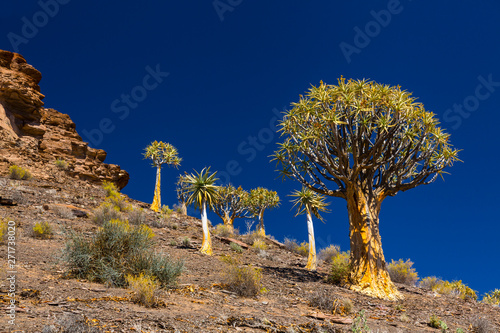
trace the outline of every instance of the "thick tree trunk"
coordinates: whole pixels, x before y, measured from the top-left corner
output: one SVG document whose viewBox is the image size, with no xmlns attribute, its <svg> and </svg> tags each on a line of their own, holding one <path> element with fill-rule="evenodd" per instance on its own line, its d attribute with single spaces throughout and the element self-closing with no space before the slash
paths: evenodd
<svg viewBox="0 0 500 333">
<path fill-rule="evenodd" d="M 153 202 L 150 208 L 156 212 L 159 212 L 161 208 L 161 189 L 160 191 L 161 183 L 161 166 L 157 166 L 156 182 L 154 196 Z"/>
<path fill-rule="evenodd" d="M 187 207 L 185 202 L 181 202 L 180 205 L 181 214 L 186 215 L 187 215 Z"/>
<path fill-rule="evenodd" d="M 203 233 L 203 239 L 202 246 L 200 250 L 203 253 L 208 255 L 212 255 L 212 247 L 209 228 L 208 226 L 208 222 L 206 210 L 206 205 L 205 201 L 203 201 L 201 209 L 201 214 Z"/>
<path fill-rule="evenodd" d="M 232 233 L 234 229 L 234 218 L 233 218 L 228 214 L 230 213 L 225 213 L 224 217 L 222 219 L 225 226 L 226 226 Z"/>
<path fill-rule="evenodd" d="M 316 249 L 315 244 L 314 229 L 313 224 L 312 217 L 309 211 L 307 213 L 308 239 L 309 241 L 309 253 L 308 260 L 307 264 L 305 268 L 311 271 L 315 271 L 316 269 Z"/>
<path fill-rule="evenodd" d="M 347 202 L 350 226 L 350 246 L 351 250 L 350 259 L 350 277 L 351 289 L 370 296 L 380 298 L 392 300 L 402 299 L 402 296 L 390 279 L 389 275 L 386 268 L 386 264 L 382 249 L 381 239 L 379 231 L 379 215 L 381 200 L 375 197 L 371 197 L 359 188 L 353 187 L 347 188 Z"/>
<path fill-rule="evenodd" d="M 264 210 L 261 210 L 259 213 L 258 217 L 259 221 L 258 229 L 257 231 L 260 236 L 265 237 L 265 232 L 263 216 Z"/>
</svg>

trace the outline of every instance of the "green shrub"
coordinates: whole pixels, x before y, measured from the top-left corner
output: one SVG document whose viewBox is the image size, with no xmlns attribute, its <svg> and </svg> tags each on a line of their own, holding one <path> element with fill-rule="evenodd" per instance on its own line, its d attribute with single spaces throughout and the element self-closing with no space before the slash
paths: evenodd
<svg viewBox="0 0 500 333">
<path fill-rule="evenodd" d="M 133 299 L 135 302 L 147 307 L 153 307 L 157 302 L 156 295 L 159 289 L 159 285 L 154 276 L 152 277 L 142 273 L 138 276 L 127 275 L 126 280 L 128 284 L 128 288 L 134 292 L 134 296 Z"/>
<path fill-rule="evenodd" d="M 67 170 L 68 168 L 68 163 L 64 160 L 57 158 L 54 162 L 55 166 L 62 170 Z"/>
<path fill-rule="evenodd" d="M 262 274 L 261 269 L 255 268 L 251 266 L 244 266 L 239 262 L 230 256 L 224 256 L 220 259 L 227 264 L 227 269 L 224 270 L 223 275 L 223 282 L 227 287 L 230 290 L 241 296 L 256 296 L 261 290 L 261 282 Z"/>
<path fill-rule="evenodd" d="M 349 277 L 349 272 L 350 268 L 349 263 L 350 252 L 339 252 L 332 260 L 331 268 L 330 273 L 327 278 L 327 282 L 335 284 L 347 284 Z"/>
<path fill-rule="evenodd" d="M 186 236 L 182 238 L 180 242 L 182 247 L 189 248 L 192 246 L 191 241 L 189 237 Z"/>
<path fill-rule="evenodd" d="M 47 222 L 46 221 L 42 222 L 38 222 L 33 226 L 32 231 L 33 237 L 37 238 L 46 239 L 50 238 L 51 237 L 53 233 L 51 225 Z"/>
<path fill-rule="evenodd" d="M 235 251 L 235 252 L 240 254 L 243 253 L 243 248 L 239 245 L 233 242 L 231 242 L 230 245 L 231 250 Z"/>
<path fill-rule="evenodd" d="M 419 280 L 418 275 L 414 268 L 412 268 L 413 262 L 408 259 L 404 261 L 400 259 L 397 262 L 391 259 L 391 263 L 388 265 L 387 269 L 389 273 L 391 280 L 394 282 L 400 283 L 412 286 Z"/>
<path fill-rule="evenodd" d="M 105 192 L 105 196 L 108 197 L 117 196 L 119 193 L 119 191 L 115 184 L 113 182 L 103 181 L 102 186 L 102 187 Z"/>
<path fill-rule="evenodd" d="M 351 329 L 353 333 L 365 333 L 371 332 L 371 331 L 367 324 L 367 318 L 366 320 L 365 310 L 362 310 L 356 314 L 352 324 Z"/>
<path fill-rule="evenodd" d="M 319 251 L 318 255 L 318 259 L 327 263 L 330 264 L 332 260 L 340 251 L 340 247 L 337 245 L 329 245 L 329 246 Z"/>
<path fill-rule="evenodd" d="M 500 305 L 500 289 L 494 289 L 496 290 L 489 292 L 491 293 L 486 293 L 483 297 L 482 302 L 488 304 L 496 305 Z"/>
<path fill-rule="evenodd" d="M 112 220 L 119 219 L 121 218 L 120 209 L 112 204 L 108 202 L 103 202 L 100 206 L 93 211 L 93 220 L 96 224 L 101 225 Z"/>
<path fill-rule="evenodd" d="M 465 333 L 464 329 L 460 328 L 457 328 L 456 331 L 456 333 Z"/>
<path fill-rule="evenodd" d="M 170 209 L 168 205 L 164 205 L 161 207 L 160 216 L 161 218 L 165 219 L 169 218 L 172 215 L 173 211 L 174 210 Z"/>
<path fill-rule="evenodd" d="M 166 256 L 152 251 L 153 243 L 152 239 L 154 235 L 151 229 L 144 225 L 132 226 L 126 221 L 116 219 L 105 222 L 95 235 L 89 238 L 80 233 L 71 232 L 65 246 L 63 257 L 69 267 L 70 275 L 80 278 L 85 278 L 90 281 L 101 282 L 121 287 L 126 285 L 125 275 L 137 276 L 142 273 L 155 278 L 163 287 L 173 284 L 181 273 L 183 268 L 182 262 L 173 262 Z"/>
<path fill-rule="evenodd" d="M 28 180 L 32 178 L 32 176 L 30 172 L 26 169 L 23 168 L 16 165 L 14 165 L 9 167 L 9 178 L 19 180 Z"/>
<path fill-rule="evenodd" d="M 440 318 L 434 315 L 431 315 L 430 317 L 429 324 L 427 324 L 431 327 L 441 329 L 442 332 L 446 332 L 446 331 L 448 328 L 447 324 L 443 321 L 439 319 Z"/>
<path fill-rule="evenodd" d="M 119 191 L 115 184 L 111 182 L 104 181 L 102 184 L 102 188 L 104 189 L 106 196 L 105 202 L 110 204 L 114 207 L 118 208 L 121 212 L 128 211 L 132 211 L 133 209 L 132 205 L 129 204 L 126 199 Z"/>
</svg>

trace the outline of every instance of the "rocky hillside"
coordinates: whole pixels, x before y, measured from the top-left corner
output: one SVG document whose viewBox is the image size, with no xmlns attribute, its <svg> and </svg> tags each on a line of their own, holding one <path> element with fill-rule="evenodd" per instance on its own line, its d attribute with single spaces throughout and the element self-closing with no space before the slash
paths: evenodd
<svg viewBox="0 0 500 333">
<path fill-rule="evenodd" d="M 94 183 L 99 184 L 104 180 L 113 181 L 121 188 L 125 187 L 129 178 L 128 173 L 116 165 L 103 163 L 106 157 L 106 151 L 90 148 L 77 133 L 74 123 L 67 114 L 63 114 L 53 109 L 44 108 L 43 95 L 38 84 L 42 77 L 41 73 L 30 65 L 26 61 L 21 55 L 6 51 L 0 50 L 0 175 L 6 175 L 10 165 L 17 165 L 29 169 L 37 179 L 53 179 L 55 159 L 64 159 L 68 164 L 67 176 Z"/>
</svg>

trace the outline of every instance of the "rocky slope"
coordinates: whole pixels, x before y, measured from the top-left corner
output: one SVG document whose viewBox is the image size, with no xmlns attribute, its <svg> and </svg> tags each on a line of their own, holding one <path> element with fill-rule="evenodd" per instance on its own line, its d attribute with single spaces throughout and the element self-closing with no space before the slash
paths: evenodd
<svg viewBox="0 0 500 333">
<path fill-rule="evenodd" d="M 126 186 L 129 178 L 128 173 L 116 165 L 103 163 L 106 157 L 106 151 L 90 148 L 77 133 L 74 123 L 67 114 L 63 114 L 53 109 L 45 108 L 42 100 L 45 96 L 40 92 L 39 83 L 42 77 L 41 73 L 32 66 L 19 54 L 0 50 L 0 174 L 6 174 L 10 166 L 15 164 L 28 169 L 38 179 L 52 179 L 54 175 L 54 161 L 59 158 L 66 161 L 69 167 L 65 176 L 98 184 L 105 180 L 112 181 L 122 188 Z"/>
</svg>

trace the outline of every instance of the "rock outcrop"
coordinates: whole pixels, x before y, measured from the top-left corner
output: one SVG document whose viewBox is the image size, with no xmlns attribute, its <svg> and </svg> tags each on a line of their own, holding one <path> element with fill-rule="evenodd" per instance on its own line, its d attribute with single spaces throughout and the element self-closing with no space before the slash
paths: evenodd
<svg viewBox="0 0 500 333">
<path fill-rule="evenodd" d="M 43 179 L 50 179 L 59 171 L 54 163 L 56 159 L 66 160 L 68 167 L 64 172 L 65 175 L 98 184 L 105 180 L 114 182 L 120 188 L 125 187 L 129 179 L 128 173 L 116 165 L 103 163 L 106 157 L 106 151 L 98 149 L 90 148 L 77 133 L 75 124 L 67 114 L 63 114 L 53 109 L 45 108 L 42 100 L 45 96 L 41 92 L 38 84 L 42 77 L 41 73 L 32 66 L 19 54 L 0 50 L 0 174 L 7 174 L 9 166 L 16 164 L 29 169 L 34 176 Z"/>
</svg>

